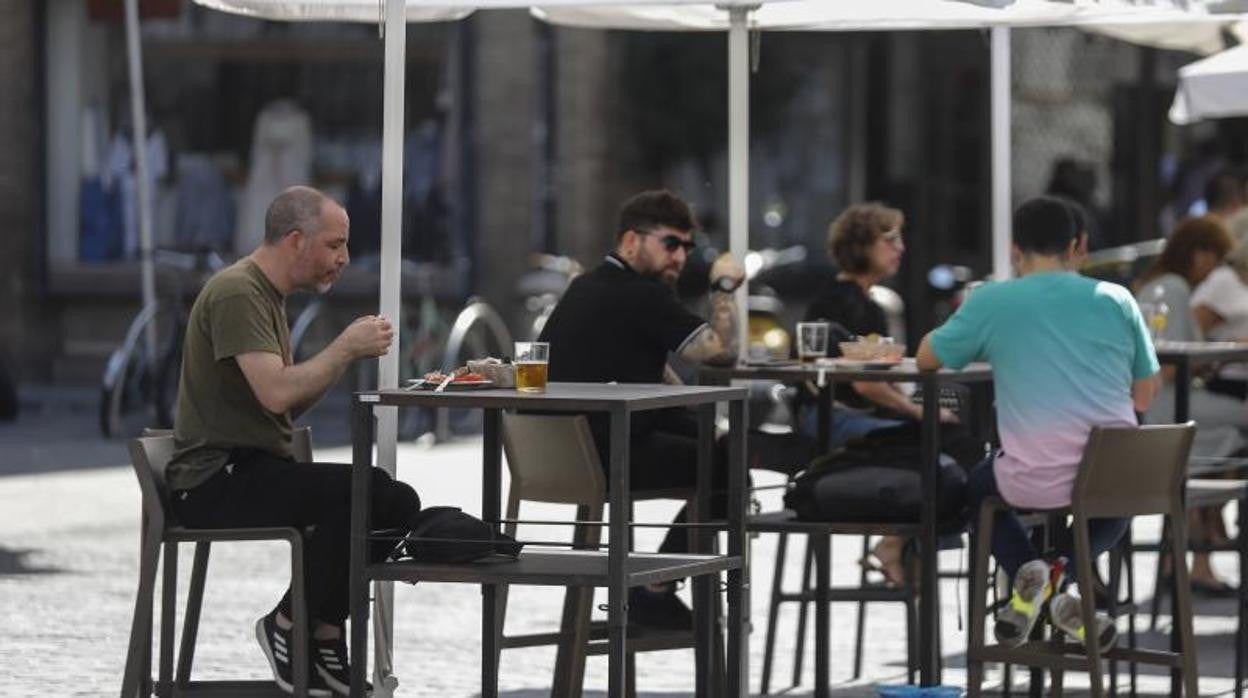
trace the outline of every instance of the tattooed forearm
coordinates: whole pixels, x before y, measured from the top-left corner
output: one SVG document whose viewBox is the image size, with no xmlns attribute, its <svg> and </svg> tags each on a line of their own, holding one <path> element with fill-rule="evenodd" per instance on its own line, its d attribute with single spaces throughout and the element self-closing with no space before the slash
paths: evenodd
<svg viewBox="0 0 1248 698">
<path fill-rule="evenodd" d="M 685 383 L 672 367 L 669 363 L 664 365 L 663 380 L 664 383 L 670 385 L 682 385 Z"/>
<path fill-rule="evenodd" d="M 736 305 L 731 294 L 723 293 L 713 293 L 711 297 L 711 315 L 708 325 L 703 327 L 687 344 L 680 354 L 685 358 L 694 362 L 712 365 L 731 365 L 737 361 L 738 355 Z"/>
<path fill-rule="evenodd" d="M 709 322 L 725 350 L 732 355 L 734 361 L 739 354 L 737 307 L 735 295 L 731 293 L 713 292 L 710 296 L 711 310 Z"/>
</svg>

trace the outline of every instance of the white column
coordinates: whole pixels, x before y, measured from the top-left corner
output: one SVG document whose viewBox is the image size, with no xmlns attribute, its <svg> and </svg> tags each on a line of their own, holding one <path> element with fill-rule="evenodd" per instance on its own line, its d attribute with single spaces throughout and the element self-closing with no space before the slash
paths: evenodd
<svg viewBox="0 0 1248 698">
<path fill-rule="evenodd" d="M 51 268 L 62 268 L 75 264 L 78 257 L 79 206 L 81 174 L 80 167 L 83 102 L 82 87 L 82 56 L 84 48 L 83 28 L 86 22 L 86 4 L 75 0 L 52 0 L 47 5 L 45 45 L 46 71 L 46 103 L 47 125 L 46 149 L 47 233 L 46 251 Z"/>
<path fill-rule="evenodd" d="M 384 20 L 384 71 L 380 292 L 380 314 L 390 320 L 396 328 L 401 324 L 401 292 L 402 174 L 404 149 L 406 41 L 405 0 L 386 0 Z M 393 584 L 378 582 L 375 586 L 375 606 L 373 616 L 375 645 L 374 696 L 392 696 L 395 683 L 391 678 L 393 627 Z M 390 407 L 377 408 L 377 464 L 393 475 L 397 467 L 397 409 Z M 396 331 L 395 344 L 387 354 L 379 359 L 379 389 L 392 389 L 398 386 L 400 348 Z"/>
<path fill-rule="evenodd" d="M 1011 207 L 1011 54 L 1010 28 L 1006 27 L 992 27 L 991 32 L 991 138 L 992 272 L 995 279 L 1008 279 L 1012 273 L 1010 261 L 1011 237 L 1010 227 Z"/>
<path fill-rule="evenodd" d="M 138 6 L 138 0 L 125 0 L 125 11 L 127 56 L 132 118 L 132 135 L 137 195 L 141 281 L 143 307 L 147 307 L 155 302 L 155 277 L 153 256 L 152 212 L 153 194 L 148 172 L 146 110 Z M 146 325 L 145 341 L 149 357 L 155 357 L 157 348 L 157 315 L 153 315 L 152 320 Z"/>
<path fill-rule="evenodd" d="M 745 7 L 734 6 L 729 9 L 730 23 L 728 42 L 729 126 L 729 250 L 740 264 L 749 249 L 749 41 L 746 21 L 750 10 Z M 738 343 L 743 354 L 748 351 L 747 338 L 747 287 L 743 284 L 736 294 L 738 310 Z"/>
</svg>

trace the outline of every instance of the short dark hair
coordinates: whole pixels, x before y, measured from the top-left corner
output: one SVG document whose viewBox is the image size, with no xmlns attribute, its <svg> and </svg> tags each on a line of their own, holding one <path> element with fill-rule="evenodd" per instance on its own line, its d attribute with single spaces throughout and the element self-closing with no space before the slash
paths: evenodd
<svg viewBox="0 0 1248 698">
<path fill-rule="evenodd" d="M 828 234 L 828 251 L 841 271 L 848 274 L 863 274 L 869 272 L 871 267 L 870 249 L 884 233 L 902 228 L 905 220 L 903 212 L 878 202 L 868 202 L 850 206 L 830 224 Z"/>
<path fill-rule="evenodd" d="M 1205 184 L 1203 192 L 1207 210 L 1213 211 L 1238 202 L 1242 205 L 1248 197 L 1248 173 L 1241 169 L 1228 167 L 1220 170 L 1213 174 Z"/>
<path fill-rule="evenodd" d="M 638 232 L 648 232 L 660 227 L 669 227 L 682 232 L 691 232 L 697 228 L 697 220 L 689 204 L 669 190 L 650 190 L 634 195 L 624 202 L 618 212 L 616 236 L 617 240 L 630 230 Z"/>
<path fill-rule="evenodd" d="M 1022 252 L 1052 256 L 1065 252 L 1071 241 L 1086 233 L 1087 216 L 1079 205 L 1067 200 L 1052 196 L 1040 196 L 1024 202 L 1013 212 L 1013 242 Z"/>
<path fill-rule="evenodd" d="M 265 243 L 271 245 L 277 243 L 290 232 L 298 230 L 307 235 L 316 235 L 321 226 L 325 203 L 334 201 L 321 191 L 308 186 L 293 186 L 284 190 L 270 203 L 265 216 Z"/>
</svg>

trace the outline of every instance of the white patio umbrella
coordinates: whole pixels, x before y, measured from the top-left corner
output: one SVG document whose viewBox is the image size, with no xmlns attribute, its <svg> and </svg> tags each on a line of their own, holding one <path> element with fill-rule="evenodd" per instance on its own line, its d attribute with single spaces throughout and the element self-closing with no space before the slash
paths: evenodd
<svg viewBox="0 0 1248 698">
<path fill-rule="evenodd" d="M 1173 103 L 1169 111 L 1169 118 L 1174 124 L 1184 125 L 1203 120 L 1248 115 L 1248 43 L 1227 50 L 1187 65 L 1179 70 L 1178 82 Z"/>
<path fill-rule="evenodd" d="M 740 258 L 748 248 L 748 121 L 747 30 L 841 31 L 991 29 L 991 72 L 992 252 L 994 277 L 1007 278 L 1011 272 L 1009 255 L 1010 173 L 1010 27 L 1072 26 L 1105 33 L 1138 43 L 1174 47 L 1177 36 L 1187 37 L 1184 41 L 1207 44 L 1209 36 L 1218 34 L 1235 17 L 1210 15 L 1157 4 L 1139 5 L 1123 0 L 1096 0 L 1074 3 L 1049 0 L 872 0 L 868 2 L 831 2 L 827 0 L 795 0 L 764 5 L 747 12 L 743 7 L 731 12 L 717 4 L 708 3 L 671 6 L 574 6 L 545 4 L 532 12 L 541 19 L 564 26 L 645 30 L 727 31 L 729 35 L 729 214 L 730 250 Z"/>
</svg>

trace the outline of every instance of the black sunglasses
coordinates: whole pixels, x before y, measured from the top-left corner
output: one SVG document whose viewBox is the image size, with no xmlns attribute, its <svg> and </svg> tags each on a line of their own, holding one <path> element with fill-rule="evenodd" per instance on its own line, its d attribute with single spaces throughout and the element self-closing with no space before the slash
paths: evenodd
<svg viewBox="0 0 1248 698">
<path fill-rule="evenodd" d="M 659 241 L 668 252 L 674 252 L 679 248 L 683 248 L 686 254 L 691 253 L 696 247 L 696 243 L 691 240 L 685 240 L 673 234 L 669 234 L 659 238 Z M 653 231 L 640 231 L 644 235 L 650 235 Z"/>
</svg>

